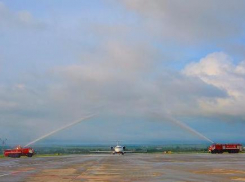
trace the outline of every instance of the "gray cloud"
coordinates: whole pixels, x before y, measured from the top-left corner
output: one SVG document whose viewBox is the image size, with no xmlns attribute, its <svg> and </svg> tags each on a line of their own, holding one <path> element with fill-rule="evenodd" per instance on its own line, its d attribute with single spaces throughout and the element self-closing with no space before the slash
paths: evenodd
<svg viewBox="0 0 245 182">
<path fill-rule="evenodd" d="M 151 34 L 155 35 L 164 39 L 176 40 L 178 42 L 186 42 L 187 44 L 211 41 L 214 43 L 221 42 L 223 38 L 233 38 L 244 34 L 243 30 L 245 26 L 243 19 L 245 10 L 245 2 L 241 0 L 234 1 L 226 0 L 214 0 L 200 1 L 190 0 L 186 1 L 172 0 L 154 0 L 150 1 L 146 0 L 122 0 L 121 2 L 130 10 L 137 12 L 142 17 L 142 21 L 145 25 Z"/>
<path fill-rule="evenodd" d="M 221 87 L 219 81 L 228 78 L 227 86 L 231 86 L 243 96 L 243 89 L 234 88 L 229 76 L 237 80 L 241 80 L 244 73 L 244 65 L 242 61 L 237 67 L 227 55 L 218 56 L 214 54 L 216 66 L 214 71 L 219 71 L 219 78 L 210 76 L 202 76 L 213 70 L 212 63 L 207 61 L 211 57 L 196 60 L 197 63 L 189 64 L 184 71 L 177 69 L 170 69 L 166 67 L 166 61 L 172 62 L 176 55 L 181 62 L 183 58 L 179 53 L 183 47 L 173 46 L 166 50 L 161 47 L 168 48 L 168 42 L 161 39 L 172 39 L 177 42 L 200 42 L 212 40 L 220 40 L 224 37 L 230 37 L 241 34 L 240 29 L 243 25 L 235 23 L 241 20 L 235 12 L 242 14 L 242 2 L 236 1 L 239 5 L 229 7 L 227 2 L 220 9 L 220 15 L 216 17 L 216 7 L 219 1 L 212 2 L 198 2 L 191 1 L 180 6 L 176 1 L 138 1 L 123 1 L 125 5 L 131 10 L 137 11 L 141 17 L 137 25 L 120 21 L 116 24 L 105 22 L 81 22 L 80 17 L 74 17 L 73 21 L 66 27 L 68 19 L 49 19 L 49 27 L 42 32 L 27 33 L 21 34 L 19 30 L 32 30 L 40 26 L 40 22 L 27 11 L 19 12 L 13 12 L 0 3 L 0 25 L 4 30 L 11 29 L 6 35 L 5 42 L 11 46 L 5 48 L 3 63 L 4 69 L 9 71 L 1 72 L 0 93 L 0 124 L 5 128 L 18 131 L 25 140 L 31 140 L 53 129 L 92 112 L 101 111 L 96 124 L 101 127 L 90 132 L 99 135 L 100 130 L 110 125 L 107 121 L 114 120 L 124 122 L 123 120 L 145 120 L 150 121 L 156 118 L 151 116 L 152 111 L 159 113 L 169 112 L 178 117 L 215 116 L 219 117 L 227 109 L 241 107 L 236 117 L 243 117 L 242 110 L 245 106 L 241 103 L 235 102 L 230 94 L 231 88 Z M 225 10 L 237 20 L 230 22 L 223 21 L 221 17 L 225 14 Z M 218 101 L 229 101 L 229 107 L 224 108 Z M 113 137 L 115 125 L 111 130 L 113 134 L 108 134 L 109 138 Z M 219 34 L 217 28 L 221 28 L 224 31 Z M 234 112 L 227 112 L 226 114 L 234 116 Z M 160 38 L 161 45 L 155 43 Z M 89 125 L 83 127 L 92 130 Z M 17 56 L 12 54 L 14 48 Z M 132 128 L 137 127 L 132 123 Z M 76 136 L 81 136 L 79 131 Z M 84 132 L 89 135 L 90 131 Z M 162 136 L 167 136 L 166 132 Z"/>
</svg>

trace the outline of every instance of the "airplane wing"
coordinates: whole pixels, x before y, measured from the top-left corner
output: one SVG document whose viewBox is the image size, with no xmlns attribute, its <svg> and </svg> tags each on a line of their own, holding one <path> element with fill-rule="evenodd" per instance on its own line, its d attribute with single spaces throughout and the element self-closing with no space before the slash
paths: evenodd
<svg viewBox="0 0 245 182">
<path fill-rule="evenodd" d="M 124 153 L 147 153 L 147 150 L 142 150 L 140 151 L 124 151 Z"/>
<path fill-rule="evenodd" d="M 89 151 L 92 153 L 112 153 L 114 151 Z"/>
</svg>

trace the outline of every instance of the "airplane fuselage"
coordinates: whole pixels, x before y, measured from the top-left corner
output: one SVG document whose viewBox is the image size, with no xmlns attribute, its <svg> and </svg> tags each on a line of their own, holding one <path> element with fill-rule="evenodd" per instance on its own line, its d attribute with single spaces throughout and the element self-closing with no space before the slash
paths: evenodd
<svg viewBox="0 0 245 182">
<path fill-rule="evenodd" d="M 117 154 L 115 153 L 119 154 L 122 154 L 123 156 L 124 152 L 124 147 L 118 145 L 115 147 L 114 148 L 113 154 Z"/>
</svg>

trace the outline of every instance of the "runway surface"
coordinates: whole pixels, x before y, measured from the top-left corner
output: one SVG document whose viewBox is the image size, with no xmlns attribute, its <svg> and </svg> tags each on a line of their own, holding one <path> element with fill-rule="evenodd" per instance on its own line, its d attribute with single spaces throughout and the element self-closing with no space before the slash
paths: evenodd
<svg viewBox="0 0 245 182">
<path fill-rule="evenodd" d="M 114 181 L 121 182 L 128 182 L 135 181 L 150 182 L 175 181 L 181 182 L 185 181 L 192 182 L 190 181 L 197 182 L 202 181 L 208 182 L 219 181 L 245 181 L 245 154 L 162 154 L 127 154 L 123 156 L 121 155 L 98 155 L 75 155 L 55 157 L 35 157 L 31 158 L 23 157 L 18 159 L 8 158 L 4 158 L 0 159 L 0 181 L 7 182 L 19 181 L 38 182 L 50 181 L 55 182 L 79 182 L 106 181 L 110 182 Z"/>
</svg>

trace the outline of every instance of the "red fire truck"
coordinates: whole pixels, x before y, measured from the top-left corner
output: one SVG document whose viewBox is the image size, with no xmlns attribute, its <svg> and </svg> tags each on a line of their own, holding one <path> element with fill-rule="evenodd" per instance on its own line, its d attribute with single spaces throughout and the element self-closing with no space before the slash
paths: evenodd
<svg viewBox="0 0 245 182">
<path fill-rule="evenodd" d="M 242 145 L 240 144 L 214 144 L 210 146 L 208 150 L 209 152 L 213 154 L 218 153 L 228 152 L 229 153 L 238 153 L 242 151 Z"/>
<path fill-rule="evenodd" d="M 4 155 L 5 157 L 9 157 L 18 158 L 22 156 L 32 157 L 35 153 L 35 151 L 31 148 L 23 148 L 20 146 L 15 147 L 17 148 L 4 150 Z"/>
</svg>

